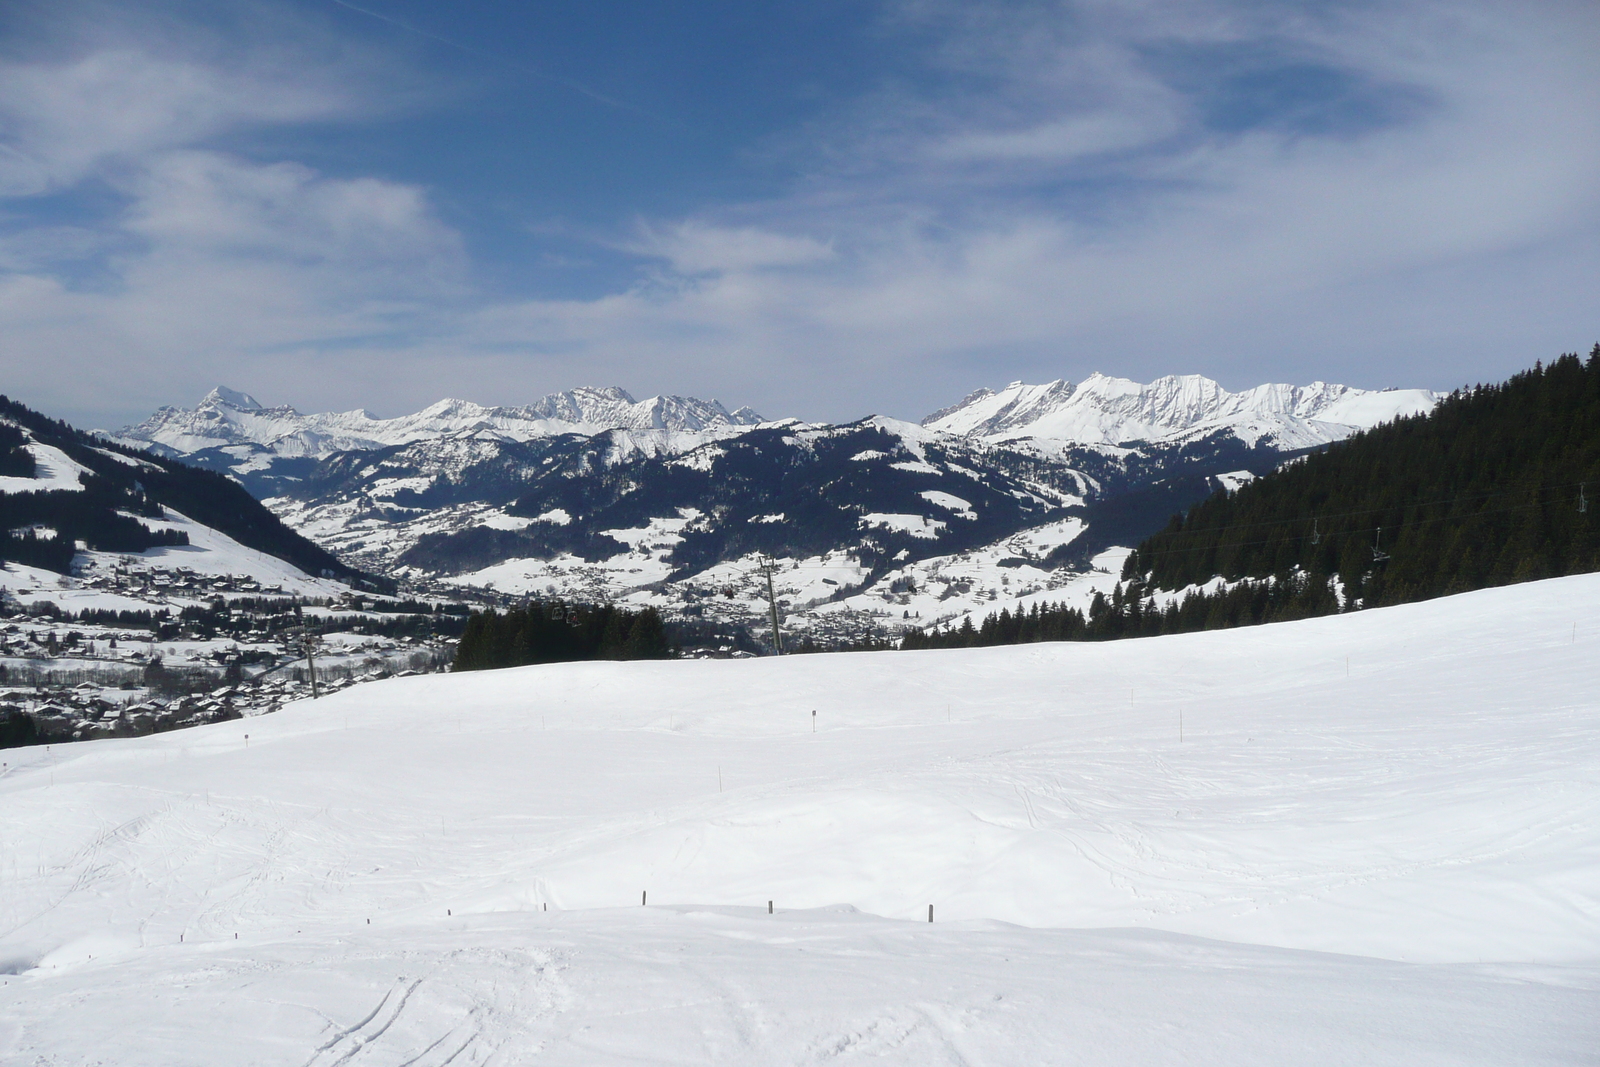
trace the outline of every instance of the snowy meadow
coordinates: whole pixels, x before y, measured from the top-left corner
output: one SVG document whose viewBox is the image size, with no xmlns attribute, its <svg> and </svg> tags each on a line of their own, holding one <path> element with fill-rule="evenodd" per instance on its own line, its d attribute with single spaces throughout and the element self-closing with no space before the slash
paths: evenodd
<svg viewBox="0 0 1600 1067">
<path fill-rule="evenodd" d="M 1600 575 L 1585 575 L 1304 622 L 1122 642 L 742 660 L 566 664 L 376 682 L 266 716 L 167 734 L 4 752 L 0 807 L 0 1062 L 23 1064 L 786 1064 L 791 1063 L 1046 1064 L 1596 1063 L 1600 1044 Z"/>
</svg>

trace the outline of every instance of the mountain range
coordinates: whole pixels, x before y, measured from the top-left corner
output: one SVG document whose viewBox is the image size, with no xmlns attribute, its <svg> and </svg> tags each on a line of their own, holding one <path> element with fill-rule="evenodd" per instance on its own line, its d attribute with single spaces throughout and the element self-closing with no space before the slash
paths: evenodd
<svg viewBox="0 0 1600 1067">
<path fill-rule="evenodd" d="M 1338 385 L 1267 385 L 1236 394 L 1201 376 L 1166 377 L 1147 384 L 1096 374 L 1085 380 L 980 390 L 916 423 L 875 416 L 837 426 L 766 420 L 749 408 L 672 395 L 638 401 L 620 388 L 578 388 L 510 408 L 447 399 L 413 415 L 382 420 L 364 411 L 304 415 L 219 386 L 193 408 L 166 407 L 114 438 L 228 474 L 250 489 L 289 525 L 354 566 L 419 583 L 450 583 L 507 593 L 650 604 L 670 613 L 741 623 L 760 620 L 765 592 L 760 560 L 782 560 L 775 586 L 793 625 L 835 638 L 992 609 L 997 600 L 1084 592 L 1121 564 L 1100 555 L 1135 542 L 1217 488 L 1232 488 L 1304 452 L 1384 421 L 1428 410 L 1438 398 L 1425 390 L 1366 391 Z"/>
<path fill-rule="evenodd" d="M 231 474 L 259 496 L 269 495 L 276 482 L 301 477 L 315 462 L 339 453 L 376 450 L 415 442 L 467 438 L 486 441 L 519 442 L 574 434 L 588 436 L 607 431 L 626 431 L 630 448 L 649 453 L 682 450 L 761 422 L 760 416 L 747 407 L 730 412 L 720 402 L 662 395 L 638 402 L 621 388 L 579 388 L 549 395 L 526 406 L 487 406 L 446 398 L 413 415 L 382 419 L 364 410 L 303 415 L 290 406 L 265 407 L 249 394 L 218 386 L 192 408 L 165 406 L 141 423 L 110 435 L 123 442 Z"/>
<path fill-rule="evenodd" d="M 922 420 L 929 429 L 996 442 L 1039 440 L 1076 444 L 1194 440 L 1225 429 L 1249 445 L 1261 443 L 1280 449 L 1298 449 L 1322 445 L 1393 418 L 1428 411 L 1439 399 L 1432 391 L 1415 389 L 1372 391 L 1318 382 L 1305 386 L 1268 384 L 1238 393 L 1228 392 L 1216 382 L 1198 375 L 1161 377 L 1148 385 L 1096 373 L 1077 385 L 1061 379 L 1039 386 L 1015 381 L 997 393 L 984 388 Z"/>
</svg>

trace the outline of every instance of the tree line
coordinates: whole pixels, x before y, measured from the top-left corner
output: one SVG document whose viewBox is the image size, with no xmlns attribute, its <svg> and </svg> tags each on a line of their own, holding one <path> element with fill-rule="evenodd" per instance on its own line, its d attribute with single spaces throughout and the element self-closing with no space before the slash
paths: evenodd
<svg viewBox="0 0 1600 1067">
<path fill-rule="evenodd" d="M 489 669 L 544 663 L 601 659 L 623 660 L 667 658 L 671 650 L 663 621 L 654 607 L 632 612 L 609 604 L 590 605 L 535 601 L 503 612 L 492 609 L 470 615 L 459 642 L 452 671 Z"/>
</svg>

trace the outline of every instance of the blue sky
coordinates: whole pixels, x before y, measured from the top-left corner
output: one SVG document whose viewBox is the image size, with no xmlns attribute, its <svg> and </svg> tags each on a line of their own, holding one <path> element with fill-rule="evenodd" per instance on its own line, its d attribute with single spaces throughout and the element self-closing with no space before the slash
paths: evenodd
<svg viewBox="0 0 1600 1067">
<path fill-rule="evenodd" d="M 1600 6 L 1589 2 L 1145 0 L 509 4 L 427 0 L 286 0 L 136 3 L 11 0 L 0 17 L 0 391 L 88 425 L 116 426 L 222 383 L 307 410 L 361 407 L 392 416 L 449 396 L 511 404 L 581 383 L 700 395 L 810 419 L 922 415 L 984 385 L 1110 374 L 1204 373 L 1235 389 L 1275 380 L 1450 388 L 1600 341 Z"/>
</svg>

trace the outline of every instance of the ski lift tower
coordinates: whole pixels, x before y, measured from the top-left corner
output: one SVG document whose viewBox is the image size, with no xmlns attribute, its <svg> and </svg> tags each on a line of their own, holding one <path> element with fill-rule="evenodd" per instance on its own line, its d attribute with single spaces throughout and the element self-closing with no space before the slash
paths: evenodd
<svg viewBox="0 0 1600 1067">
<path fill-rule="evenodd" d="M 779 655 L 783 654 L 782 640 L 779 622 L 779 617 L 773 583 L 773 575 L 777 567 L 776 561 L 769 557 L 760 557 L 760 569 L 765 578 L 766 588 L 769 604 L 770 621 L 772 629 L 774 651 Z"/>
<path fill-rule="evenodd" d="M 314 653 L 321 640 L 306 623 L 300 602 L 295 600 L 295 613 L 297 625 L 289 630 L 292 647 L 297 647 L 306 658 L 313 699 L 319 699 L 319 690 L 315 672 Z"/>
</svg>

